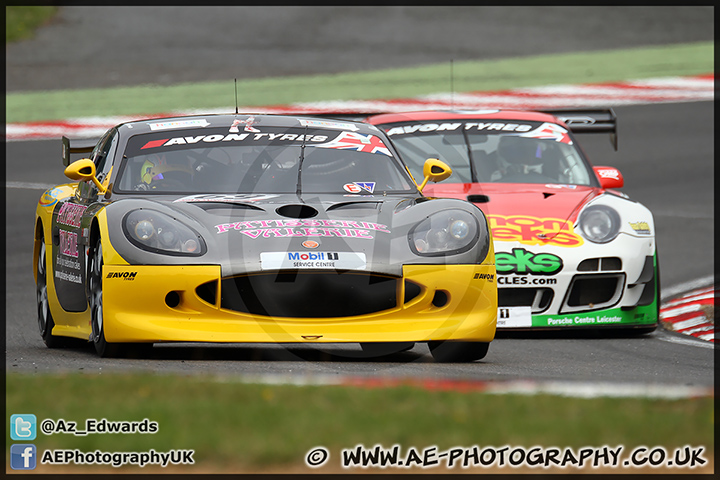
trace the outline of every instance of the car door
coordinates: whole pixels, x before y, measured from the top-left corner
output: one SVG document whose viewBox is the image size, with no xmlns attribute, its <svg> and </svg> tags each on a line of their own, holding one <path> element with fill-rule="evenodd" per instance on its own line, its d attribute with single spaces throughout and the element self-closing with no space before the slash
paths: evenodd
<svg viewBox="0 0 720 480">
<path fill-rule="evenodd" d="M 75 194 L 59 201 L 54 209 L 52 219 L 52 241 L 53 281 L 58 301 L 63 309 L 68 312 L 83 312 L 88 308 L 85 286 L 87 270 L 87 247 L 83 239 L 87 237 L 86 229 L 90 226 L 91 219 L 101 206 L 104 199 L 98 195 L 98 188 L 91 182 L 80 182 Z M 102 182 L 109 180 L 112 169 L 112 156 L 116 147 L 118 135 L 116 129 L 111 129 L 100 140 L 89 157 L 95 163 L 98 179 Z"/>
</svg>

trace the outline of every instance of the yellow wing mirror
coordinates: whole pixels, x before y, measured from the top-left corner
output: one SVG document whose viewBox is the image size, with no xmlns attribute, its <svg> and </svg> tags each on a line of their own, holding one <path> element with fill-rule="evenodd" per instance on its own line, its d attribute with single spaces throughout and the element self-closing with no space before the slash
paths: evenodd
<svg viewBox="0 0 720 480">
<path fill-rule="evenodd" d="M 96 170 L 95 165 L 92 160 L 86 158 L 75 161 L 65 168 L 64 173 L 69 179 L 80 181 L 92 181 L 97 187 L 99 192 L 102 194 L 106 192 L 106 188 L 99 181 L 96 176 Z"/>
<path fill-rule="evenodd" d="M 424 180 L 420 186 L 418 187 L 421 192 L 426 185 L 428 181 L 437 182 L 443 181 L 452 174 L 452 170 L 450 166 L 438 159 L 434 158 L 428 158 L 424 164 L 423 169 Z"/>
</svg>

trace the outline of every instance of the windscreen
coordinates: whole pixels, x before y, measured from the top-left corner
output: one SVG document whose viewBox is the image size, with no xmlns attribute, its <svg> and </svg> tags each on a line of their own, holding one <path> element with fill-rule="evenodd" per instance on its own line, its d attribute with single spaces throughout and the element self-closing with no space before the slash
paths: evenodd
<svg viewBox="0 0 720 480">
<path fill-rule="evenodd" d="M 128 140 L 121 168 L 114 187 L 118 192 L 178 193 L 327 193 L 362 193 L 366 194 L 417 191 L 402 165 L 378 136 L 353 131 L 295 127 L 266 127 L 259 131 L 228 131 L 228 127 L 178 130 L 135 135 Z"/>
<path fill-rule="evenodd" d="M 560 184 L 591 185 L 592 178 L 588 166 L 566 129 L 554 123 L 495 120 L 491 122 L 474 120 L 463 121 L 409 122 L 389 124 L 378 126 L 386 132 L 401 158 L 408 166 L 416 180 L 423 178 L 422 169 L 426 158 L 438 158 L 451 166 L 453 173 L 448 182 L 468 183 L 475 182 Z"/>
</svg>

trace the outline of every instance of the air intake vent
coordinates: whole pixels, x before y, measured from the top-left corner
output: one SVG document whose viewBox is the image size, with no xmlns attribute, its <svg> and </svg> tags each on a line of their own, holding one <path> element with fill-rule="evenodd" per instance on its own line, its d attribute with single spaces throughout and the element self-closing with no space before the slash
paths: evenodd
<svg viewBox="0 0 720 480">
<path fill-rule="evenodd" d="M 250 314 L 275 317 L 307 318 L 346 317 L 369 314 L 395 308 L 397 304 L 397 278 L 356 272 L 331 273 L 319 272 L 287 272 L 239 276 L 223 279 L 221 285 L 221 308 Z"/>
<path fill-rule="evenodd" d="M 573 312 L 583 310 L 595 310 L 604 308 L 608 308 L 618 303 L 621 297 L 625 282 L 625 274 L 619 273 L 617 274 L 601 274 L 579 275 L 575 276 L 571 282 L 568 293 L 561 309 L 561 313 Z"/>
<path fill-rule="evenodd" d="M 381 204 L 378 202 L 346 202 L 344 203 L 338 203 L 332 205 L 325 210 L 328 212 L 339 209 L 346 210 L 356 210 L 360 209 L 365 210 L 377 210 Z"/>
<path fill-rule="evenodd" d="M 316 209 L 310 206 L 301 204 L 297 204 L 293 205 L 285 205 L 276 209 L 276 212 L 280 215 L 289 218 L 294 218 L 299 219 L 310 218 L 314 217 L 319 213 Z"/>
<path fill-rule="evenodd" d="M 532 314 L 537 314 L 546 310 L 550 305 L 554 295 L 552 289 L 546 288 L 498 288 L 498 307 L 511 307 L 526 306 L 531 307 Z"/>
<path fill-rule="evenodd" d="M 607 271 L 622 270 L 622 260 L 617 257 L 604 257 L 602 258 L 593 258 L 584 260 L 578 265 L 577 270 L 580 271 Z"/>
</svg>

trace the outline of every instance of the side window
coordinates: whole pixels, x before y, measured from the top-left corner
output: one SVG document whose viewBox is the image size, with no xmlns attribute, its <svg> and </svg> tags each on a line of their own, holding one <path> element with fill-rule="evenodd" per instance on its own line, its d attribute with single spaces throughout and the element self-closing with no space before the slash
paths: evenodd
<svg viewBox="0 0 720 480">
<path fill-rule="evenodd" d="M 104 135 L 90 154 L 89 157 L 95 164 L 96 168 L 96 175 L 99 181 L 103 182 L 110 170 L 112 163 L 109 159 L 116 146 L 118 137 L 117 130 L 113 128 Z M 97 197 L 97 189 L 92 182 L 81 182 L 78 193 L 80 197 L 91 199 Z"/>
<path fill-rule="evenodd" d="M 110 169 L 111 164 L 108 160 L 110 152 L 113 151 L 116 145 L 118 136 L 116 130 L 112 128 L 97 145 L 91 154 L 91 158 L 96 166 L 97 176 L 101 182 Z"/>
</svg>

